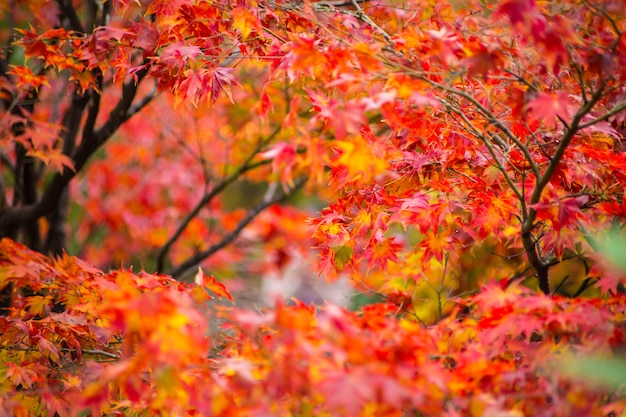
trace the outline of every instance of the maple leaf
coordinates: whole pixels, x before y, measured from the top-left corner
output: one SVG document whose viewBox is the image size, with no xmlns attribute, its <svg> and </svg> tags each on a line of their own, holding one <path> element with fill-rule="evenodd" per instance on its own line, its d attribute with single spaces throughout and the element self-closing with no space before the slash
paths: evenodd
<svg viewBox="0 0 626 417">
<path fill-rule="evenodd" d="M 429 230 L 423 241 L 418 246 L 425 248 L 424 259 L 428 260 L 433 257 L 441 263 L 445 253 L 449 252 L 452 245 L 452 241 L 448 233 L 437 233 Z"/>
<path fill-rule="evenodd" d="M 50 413 L 56 413 L 60 415 L 64 415 L 69 413 L 70 407 L 68 401 L 60 396 L 55 395 L 49 390 L 45 390 L 41 395 L 42 399 Z"/>
<path fill-rule="evenodd" d="M 285 45 L 283 49 L 287 51 L 282 61 L 280 68 L 286 69 L 287 75 L 291 81 L 295 81 L 299 73 L 308 74 L 313 74 L 314 70 L 324 64 L 326 60 L 325 56 L 318 48 L 319 42 L 313 34 L 301 34 L 292 37 L 291 42 Z"/>
<path fill-rule="evenodd" d="M 562 120 L 566 123 L 570 120 L 571 114 L 568 94 L 564 92 L 560 92 L 556 94 L 551 94 L 540 92 L 534 99 L 527 104 L 531 115 L 536 119 L 543 122 L 545 126 L 552 129 L 556 128 L 559 121 Z"/>
<path fill-rule="evenodd" d="M 297 160 L 297 153 L 294 145 L 286 142 L 281 142 L 272 146 L 272 148 L 259 154 L 260 157 L 264 159 L 271 159 L 272 161 L 271 165 L 272 169 L 275 173 L 280 172 L 280 178 L 283 188 L 286 189 L 295 185 L 293 177 L 293 170 Z"/>
<path fill-rule="evenodd" d="M 392 238 L 388 238 L 368 244 L 367 248 L 362 255 L 363 259 L 366 260 L 369 268 L 376 268 L 386 270 L 389 263 L 394 263 L 398 261 L 398 254 L 405 246 L 401 239 L 394 237 Z"/>
<path fill-rule="evenodd" d="M 258 113 L 261 118 L 267 118 L 268 113 L 273 110 L 273 106 L 271 98 L 267 92 L 264 92 L 261 96 L 261 97 L 257 110 Z"/>
<path fill-rule="evenodd" d="M 532 206 L 535 210 L 544 212 L 551 220 L 556 232 L 559 233 L 564 228 L 576 223 L 585 218 L 581 209 L 589 200 L 588 194 L 574 198 L 570 198 L 562 200 L 558 200 L 556 203 L 552 204 L 546 202 L 538 203 Z"/>
<path fill-rule="evenodd" d="M 258 17 L 253 14 L 248 8 L 242 7 L 237 7 L 230 11 L 231 18 L 233 19 L 233 28 L 240 32 L 242 41 L 245 41 L 253 30 L 258 33 L 262 33 L 263 29 Z"/>
<path fill-rule="evenodd" d="M 232 68 L 215 67 L 211 69 L 210 73 L 211 75 L 211 83 L 210 81 L 211 90 L 210 99 L 214 101 L 216 100 L 220 93 L 226 94 L 231 103 L 234 103 L 230 87 L 233 86 L 240 86 L 234 75 Z"/>
<path fill-rule="evenodd" d="M 398 97 L 404 99 L 410 98 L 417 94 L 422 94 L 428 89 L 428 85 L 422 80 L 416 79 L 404 74 L 392 74 L 387 80 L 385 86 L 388 91 L 378 94 L 376 108 L 380 107 L 380 105 L 387 103 L 393 103 L 395 98 Z"/>
<path fill-rule="evenodd" d="M 45 163 L 45 164 L 54 167 L 58 172 L 63 172 L 66 167 L 73 171 L 76 171 L 72 159 L 58 150 L 52 151 L 34 150 L 28 151 L 28 155 L 38 159 Z"/>
<path fill-rule="evenodd" d="M 496 16 L 501 15 L 506 15 L 510 20 L 513 25 L 526 24 L 535 19 L 538 13 L 534 0 L 507 0 L 500 4 L 496 12 Z"/>
<path fill-rule="evenodd" d="M 164 64 L 171 68 L 177 68 L 182 67 L 190 61 L 193 61 L 203 54 L 203 53 L 200 47 L 194 45 L 176 44 L 170 44 L 163 49 L 158 60 L 159 63 Z"/>
<path fill-rule="evenodd" d="M 430 54 L 443 58 L 443 62 L 447 65 L 451 65 L 457 61 L 457 56 L 460 51 L 460 44 L 456 34 L 447 30 L 444 26 L 438 30 L 428 30 L 427 33 L 432 41 L 432 44 L 428 54 Z"/>
<path fill-rule="evenodd" d="M 522 288 L 516 283 L 511 284 L 505 289 L 501 288 L 496 282 L 492 282 L 483 286 L 480 293 L 473 297 L 472 298 L 472 303 L 476 305 L 481 309 L 490 310 L 506 306 L 514 306 L 516 303 L 521 301 L 520 296 L 529 292 L 529 290 Z"/>
<path fill-rule="evenodd" d="M 348 170 L 346 181 L 361 181 L 366 182 L 375 177 L 383 173 L 387 166 L 386 161 L 382 158 L 378 157 L 372 153 L 372 147 L 368 147 L 361 136 L 357 136 L 351 141 L 344 140 L 335 142 L 335 146 L 341 150 L 341 153 L 335 162 Z"/>
<path fill-rule="evenodd" d="M 5 378 L 9 379 L 13 385 L 17 387 L 17 386 L 21 385 L 25 388 L 31 388 L 41 379 L 35 370 L 31 369 L 27 366 L 21 366 L 11 362 L 6 363 L 7 368 Z"/>
<path fill-rule="evenodd" d="M 208 276 L 205 274 L 203 270 L 199 267 L 196 275 L 194 281 L 197 285 L 201 286 L 206 289 L 209 290 L 218 296 L 218 298 L 224 297 L 230 301 L 234 304 L 234 299 L 223 284 L 217 281 L 212 275 Z"/>
<path fill-rule="evenodd" d="M 601 270 L 601 275 L 596 284 L 601 291 L 606 294 L 610 294 L 615 293 L 618 288 L 620 284 L 625 286 L 626 282 L 626 275 L 624 272 L 611 270 Z"/>
<path fill-rule="evenodd" d="M 343 140 L 348 133 L 355 134 L 361 132 L 361 126 L 366 124 L 363 108 L 363 103 L 359 101 L 358 102 L 350 101 L 342 104 L 334 98 L 330 98 L 313 91 L 307 90 L 310 99 L 313 104 L 313 109 L 319 113 L 310 121 L 313 123 L 318 120 L 323 120 L 327 125 L 332 126 L 335 136 L 338 140 Z"/>
<path fill-rule="evenodd" d="M 60 28 L 48 30 L 39 35 L 32 25 L 29 25 L 29 29 L 16 29 L 22 36 L 19 43 L 25 47 L 25 55 L 27 58 L 32 57 L 42 58 L 47 60 L 51 57 L 60 53 L 58 46 L 50 46 L 45 41 L 50 39 L 61 40 L 69 38 L 73 32 Z"/>
<path fill-rule="evenodd" d="M 33 296 L 28 298 L 28 302 L 29 310 L 33 315 L 37 315 L 42 316 L 47 314 L 52 306 L 53 302 L 51 296 Z"/>
<path fill-rule="evenodd" d="M 550 27 L 549 27 L 542 31 L 540 41 L 543 46 L 543 54 L 542 54 L 546 61 L 548 69 L 558 75 L 560 67 L 568 58 L 568 50 L 563 40 L 565 35 L 564 33 L 557 31 Z"/>
<path fill-rule="evenodd" d="M 349 417 L 360 415 L 360 411 L 367 402 L 374 400 L 375 391 L 373 385 L 364 382 L 368 377 L 357 371 L 348 372 L 342 371 L 333 371 L 335 372 L 325 374 L 323 380 L 319 383 L 318 388 L 320 393 L 326 401 L 327 406 L 333 411 Z"/>
<path fill-rule="evenodd" d="M 37 90 L 43 85 L 49 87 L 50 87 L 47 76 L 42 74 L 37 75 L 33 73 L 32 69 L 27 66 L 19 66 L 11 65 L 11 70 L 6 73 L 11 74 L 17 77 L 17 81 L 16 85 L 19 87 L 31 86 Z"/>
<path fill-rule="evenodd" d="M 481 75 L 484 79 L 490 71 L 496 72 L 500 68 L 504 66 L 505 58 L 499 51 L 490 50 L 486 45 L 475 41 L 463 48 L 467 51 L 467 56 L 461 60 L 461 64 L 468 67 L 467 76 L 471 78 L 477 75 Z"/>
<path fill-rule="evenodd" d="M 39 350 L 43 356 L 55 362 L 56 363 L 60 363 L 59 351 L 55 345 L 49 340 L 45 338 L 41 335 L 38 335 L 37 339 L 37 343 Z"/>
<path fill-rule="evenodd" d="M 390 219 L 390 221 L 398 221 L 402 224 L 418 224 L 420 223 L 419 219 L 423 218 L 425 213 L 430 207 L 430 197 L 424 192 L 419 191 L 414 193 L 409 197 L 398 199 L 401 203 L 399 210 L 396 211 Z"/>
<path fill-rule="evenodd" d="M 176 14 L 183 6 L 186 3 L 182 0 L 152 0 L 149 4 L 146 10 L 146 15 L 155 14 L 161 19 L 169 17 Z M 134 0 L 139 4 L 141 3 L 140 0 Z M 124 0 L 125 3 L 128 3 L 128 0 Z"/>
<path fill-rule="evenodd" d="M 353 249 L 349 246 L 345 245 L 343 246 L 329 249 L 332 254 L 332 264 L 340 271 L 344 270 L 346 266 L 353 257 Z"/>
<path fill-rule="evenodd" d="M 96 79 L 92 73 L 83 68 L 79 67 L 72 70 L 72 75 L 68 78 L 73 81 L 74 81 L 78 84 L 80 93 L 84 93 L 91 88 L 99 92 L 97 85 Z"/>
</svg>

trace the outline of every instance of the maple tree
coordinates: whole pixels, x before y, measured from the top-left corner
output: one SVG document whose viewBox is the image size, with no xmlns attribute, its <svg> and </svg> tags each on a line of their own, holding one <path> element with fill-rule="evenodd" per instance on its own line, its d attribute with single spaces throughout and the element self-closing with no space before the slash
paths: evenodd
<svg viewBox="0 0 626 417">
<path fill-rule="evenodd" d="M 623 375 L 586 369 L 595 364 L 624 367 L 616 358 L 624 348 L 624 274 L 615 247 L 623 248 L 626 171 L 625 128 L 626 3 L 613 1 L 340 1 L 55 1 L 37 0 L 1 4 L 3 49 L 0 56 L 2 115 L 0 227 L 0 285 L 2 292 L 0 351 L 0 410 L 7 415 L 346 415 L 555 416 L 621 415 L 626 411 Z M 381 301 L 349 311 L 332 304 L 317 308 L 300 302 L 258 312 L 217 305 L 213 296 L 235 301 L 224 285 L 203 270 L 225 276 L 279 270 L 299 256 L 314 260 L 322 280 L 348 276 L 358 291 L 375 294 Z M 116 268 L 121 264 L 142 264 L 144 273 L 122 268 L 106 273 L 94 266 Z M 306 203 L 277 206 L 302 194 Z M 316 200 L 325 202 L 318 214 L 307 210 Z M 582 372 L 598 380 L 581 382 Z"/>
</svg>

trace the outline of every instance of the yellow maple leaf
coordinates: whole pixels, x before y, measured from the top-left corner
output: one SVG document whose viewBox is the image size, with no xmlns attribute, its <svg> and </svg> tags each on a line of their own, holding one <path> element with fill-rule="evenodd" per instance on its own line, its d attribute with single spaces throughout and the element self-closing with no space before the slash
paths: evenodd
<svg viewBox="0 0 626 417">
<path fill-rule="evenodd" d="M 387 167 L 387 163 L 384 159 L 377 156 L 372 152 L 372 145 L 368 144 L 360 135 L 349 141 L 337 141 L 336 146 L 343 151 L 341 155 L 337 160 L 338 164 L 343 166 L 348 170 L 348 174 L 351 181 L 361 181 L 368 182 L 385 171 Z"/>
<path fill-rule="evenodd" d="M 252 31 L 253 30 L 259 33 L 262 32 L 262 28 L 261 24 L 259 20 L 256 16 L 251 13 L 250 9 L 243 7 L 233 8 L 230 13 L 231 15 L 233 28 L 239 31 L 241 35 L 241 41 L 246 40 Z"/>
</svg>

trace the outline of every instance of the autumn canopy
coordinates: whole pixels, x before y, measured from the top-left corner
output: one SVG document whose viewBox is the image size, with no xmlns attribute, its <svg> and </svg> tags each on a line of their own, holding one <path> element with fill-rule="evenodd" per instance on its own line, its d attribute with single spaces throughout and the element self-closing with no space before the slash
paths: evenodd
<svg viewBox="0 0 626 417">
<path fill-rule="evenodd" d="M 0 5 L 0 416 L 491 416 L 626 416 L 626 138 L 626 2 L 622 0 L 266 0 L 16 0 Z M 317 287 L 348 282 L 351 290 L 338 305 L 310 295 Z M 277 298 L 296 280 L 301 289 Z"/>
</svg>

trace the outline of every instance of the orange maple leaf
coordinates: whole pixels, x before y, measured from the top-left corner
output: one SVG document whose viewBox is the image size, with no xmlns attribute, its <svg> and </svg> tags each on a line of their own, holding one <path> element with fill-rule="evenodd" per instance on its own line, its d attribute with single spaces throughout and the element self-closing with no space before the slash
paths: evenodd
<svg viewBox="0 0 626 417">
<path fill-rule="evenodd" d="M 194 281 L 197 285 L 199 285 L 209 290 L 218 296 L 218 298 L 224 297 L 230 301 L 234 304 L 234 299 L 223 284 L 217 281 L 213 275 L 207 276 L 201 268 L 200 266 L 196 275 Z"/>
</svg>

